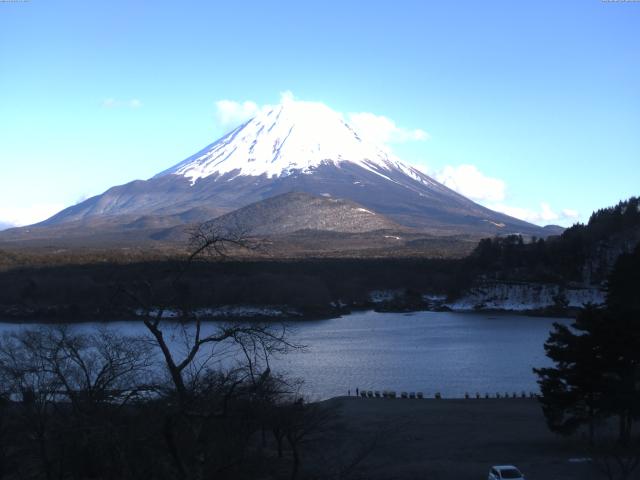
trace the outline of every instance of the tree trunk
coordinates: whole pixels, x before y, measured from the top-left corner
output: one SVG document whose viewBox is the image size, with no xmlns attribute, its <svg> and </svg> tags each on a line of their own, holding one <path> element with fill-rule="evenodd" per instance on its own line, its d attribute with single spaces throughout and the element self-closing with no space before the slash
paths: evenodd
<svg viewBox="0 0 640 480">
<path fill-rule="evenodd" d="M 172 416 L 166 415 L 163 427 L 163 432 L 165 440 L 167 447 L 181 478 L 185 479 L 187 477 L 185 469 L 180 457 L 178 449 L 175 443 L 175 439 L 173 429 L 174 422 Z"/>
<path fill-rule="evenodd" d="M 272 431 L 277 444 L 278 456 L 278 458 L 282 459 L 283 457 L 283 434 L 277 429 L 273 429 Z"/>
<path fill-rule="evenodd" d="M 289 435 L 287 435 L 287 439 L 292 449 L 293 463 L 291 476 L 291 480 L 296 480 L 299 470 L 300 462 L 300 458 L 298 450 L 297 442 Z"/>
<path fill-rule="evenodd" d="M 632 418 L 629 412 L 624 412 L 619 415 L 619 437 L 618 441 L 621 446 L 626 446 L 630 443 L 630 438 Z"/>
<path fill-rule="evenodd" d="M 52 480 L 51 462 L 49 460 L 47 452 L 46 441 L 43 437 L 39 437 L 39 443 L 41 459 L 44 469 L 47 480 Z"/>
<path fill-rule="evenodd" d="M 594 413 L 593 408 L 590 404 L 589 409 L 589 443 L 590 447 L 594 447 L 595 427 L 595 417 Z M 593 400 L 590 397 L 590 402 Z"/>
<path fill-rule="evenodd" d="M 189 422 L 196 422 L 195 426 L 192 427 L 196 439 L 195 448 L 195 465 L 193 475 L 193 480 L 202 480 L 205 475 L 206 449 L 207 449 L 207 432 L 205 427 L 204 429 L 201 420 L 189 418 Z"/>
<path fill-rule="evenodd" d="M 176 364 L 169 348 L 164 338 L 161 330 L 150 322 L 145 320 L 144 324 L 156 339 L 157 343 L 160 348 L 165 360 L 166 365 L 175 387 L 182 407 L 186 399 L 186 389 L 181 371 Z"/>
</svg>

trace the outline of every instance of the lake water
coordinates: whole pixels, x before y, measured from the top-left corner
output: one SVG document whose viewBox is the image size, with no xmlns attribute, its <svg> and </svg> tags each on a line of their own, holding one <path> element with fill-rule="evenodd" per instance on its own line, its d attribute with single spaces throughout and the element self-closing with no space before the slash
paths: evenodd
<svg viewBox="0 0 640 480">
<path fill-rule="evenodd" d="M 554 322 L 570 324 L 570 320 L 503 314 L 436 312 L 394 313 L 377 313 L 371 311 L 356 313 L 333 319 L 298 322 L 292 324 L 290 337 L 293 342 L 306 345 L 305 351 L 295 351 L 273 361 L 273 369 L 304 380 L 303 392 L 312 398 L 318 399 L 347 394 L 348 390 L 355 394 L 355 388 L 370 390 L 421 391 L 430 396 L 439 391 L 444 397 L 463 397 L 465 392 L 486 394 L 539 391 L 531 368 L 550 365 L 544 353 L 543 345 Z M 147 333 L 140 322 L 116 322 L 108 324 L 108 329 L 117 329 L 129 335 Z M 0 332 L 30 327 L 28 325 L 0 324 Z M 74 327 L 83 330 L 93 329 L 97 324 L 89 323 Z"/>
</svg>

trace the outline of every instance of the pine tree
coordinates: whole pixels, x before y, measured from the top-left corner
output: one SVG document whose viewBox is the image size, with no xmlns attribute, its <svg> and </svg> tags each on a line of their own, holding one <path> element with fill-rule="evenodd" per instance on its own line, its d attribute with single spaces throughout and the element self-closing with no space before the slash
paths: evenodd
<svg viewBox="0 0 640 480">
<path fill-rule="evenodd" d="M 633 253 L 620 256 L 609 279 L 607 302 L 607 323 L 609 335 L 605 339 L 609 347 L 606 352 L 608 393 L 606 409 L 619 417 L 621 443 L 626 444 L 630 439 L 633 422 L 640 418 L 640 294 L 640 244 Z M 634 213 L 637 211 L 634 205 Z"/>
<path fill-rule="evenodd" d="M 598 341 L 600 331 L 603 327 L 603 312 L 593 306 L 588 306 L 570 327 L 556 323 L 545 345 L 546 355 L 553 360 L 556 366 L 552 368 L 533 369 L 538 376 L 542 395 L 540 399 L 548 426 L 552 431 L 566 435 L 571 434 L 584 425 L 589 426 L 589 439 L 593 441 L 596 420 L 602 415 L 602 404 L 605 387 L 603 364 Z"/>
<path fill-rule="evenodd" d="M 546 419 L 551 430 L 563 434 L 571 434 L 584 425 L 588 425 L 592 441 L 596 419 L 614 416 L 619 418 L 619 442 L 624 445 L 630 442 L 633 422 L 640 417 L 640 298 L 637 289 L 640 284 L 640 245 L 634 253 L 620 256 L 610 277 L 606 307 L 602 310 L 590 305 L 580 314 L 570 328 L 556 323 L 545 345 L 546 354 L 556 365 L 551 368 L 533 369 L 538 376 L 542 394 L 541 401 Z"/>
</svg>

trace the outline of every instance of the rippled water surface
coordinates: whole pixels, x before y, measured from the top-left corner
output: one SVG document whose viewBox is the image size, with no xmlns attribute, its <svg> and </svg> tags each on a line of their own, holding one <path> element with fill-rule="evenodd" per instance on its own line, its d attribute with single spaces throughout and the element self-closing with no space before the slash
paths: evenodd
<svg viewBox="0 0 640 480">
<path fill-rule="evenodd" d="M 355 388 L 371 390 L 421 391 L 428 395 L 440 392 L 447 397 L 461 397 L 466 392 L 473 394 L 538 391 L 532 368 L 548 365 L 543 346 L 554 321 L 570 323 L 566 320 L 503 314 L 455 313 L 449 312 L 386 313 L 361 312 L 334 319 L 298 322 L 292 325 L 291 338 L 295 343 L 307 345 L 304 351 L 291 353 L 274 361 L 273 368 L 304 379 L 304 392 L 315 398 L 323 398 L 355 392 Z M 109 324 L 108 329 L 118 329 L 127 334 L 144 334 L 144 326 L 139 322 L 116 322 Z M 0 330 L 10 330 L 29 327 L 24 325 L 2 324 Z M 74 328 L 85 330 L 95 328 L 96 324 L 88 323 Z"/>
<path fill-rule="evenodd" d="M 305 378 L 309 391 L 323 397 L 344 394 L 350 389 L 392 389 L 398 391 L 422 391 L 431 395 L 437 391 L 446 396 L 462 396 L 467 393 L 538 391 L 532 368 L 549 364 L 543 346 L 554 321 L 569 322 L 565 320 L 510 315 L 440 312 L 421 312 L 408 314 L 365 312 L 334 319 L 307 323 L 298 327 L 294 338 L 309 346 L 307 352 L 291 354 L 281 362 L 291 372 Z"/>
</svg>

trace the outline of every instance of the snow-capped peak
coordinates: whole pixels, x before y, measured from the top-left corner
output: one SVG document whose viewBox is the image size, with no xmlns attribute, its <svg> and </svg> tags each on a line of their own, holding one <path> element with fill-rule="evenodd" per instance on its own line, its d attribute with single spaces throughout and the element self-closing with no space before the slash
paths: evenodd
<svg viewBox="0 0 640 480">
<path fill-rule="evenodd" d="M 347 123 L 342 115 L 321 103 L 295 100 L 285 96 L 280 104 L 263 108 L 256 116 L 238 127 L 204 149 L 159 175 L 175 174 L 183 176 L 195 183 L 198 179 L 217 174 L 221 176 L 233 172 L 234 176 L 286 176 L 295 172 L 308 173 L 323 163 L 339 164 L 346 161 L 355 163 L 377 174 L 381 174 L 380 170 L 399 169 L 415 177 L 413 168 L 403 164 L 395 157 L 375 144 L 364 139 Z"/>
</svg>

